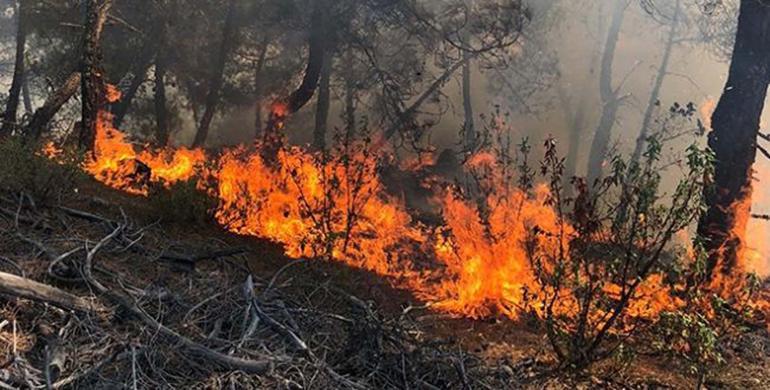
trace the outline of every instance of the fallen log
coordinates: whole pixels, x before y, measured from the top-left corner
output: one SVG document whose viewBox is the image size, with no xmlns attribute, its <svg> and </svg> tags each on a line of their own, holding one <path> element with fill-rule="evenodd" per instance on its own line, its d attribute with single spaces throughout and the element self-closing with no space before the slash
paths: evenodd
<svg viewBox="0 0 770 390">
<path fill-rule="evenodd" d="M 93 302 L 84 298 L 76 296 L 58 288 L 15 275 L 7 273 L 0 272 L 0 293 L 50 304 L 65 310 L 71 310 L 83 313 L 92 314 L 103 314 L 106 310 L 93 303 Z"/>
</svg>

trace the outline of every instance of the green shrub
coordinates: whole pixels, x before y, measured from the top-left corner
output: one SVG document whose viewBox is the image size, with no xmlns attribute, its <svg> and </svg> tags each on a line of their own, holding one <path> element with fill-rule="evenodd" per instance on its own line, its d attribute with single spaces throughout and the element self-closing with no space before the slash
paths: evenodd
<svg viewBox="0 0 770 390">
<path fill-rule="evenodd" d="M 81 172 L 76 159 L 67 156 L 51 159 L 41 154 L 39 146 L 26 144 L 16 137 L 11 137 L 0 142 L 0 190 L 15 193 L 25 193 L 33 197 L 36 201 L 46 203 L 58 200 L 64 195 L 73 193 L 77 177 Z"/>
<path fill-rule="evenodd" d="M 211 218 L 212 212 L 216 205 L 216 201 L 204 192 L 197 188 L 197 179 L 193 178 L 190 180 L 176 183 L 167 188 L 160 186 L 155 187 L 151 189 L 149 199 L 156 216 L 167 222 L 188 223 L 202 224 L 208 222 Z"/>
<path fill-rule="evenodd" d="M 718 328 L 701 313 L 679 311 L 662 313 L 660 319 L 653 330 L 656 340 L 652 343 L 655 349 L 670 356 L 681 359 L 687 366 L 688 370 L 699 378 L 699 382 L 703 382 L 707 373 L 717 365 L 725 363 L 720 348 Z"/>
</svg>

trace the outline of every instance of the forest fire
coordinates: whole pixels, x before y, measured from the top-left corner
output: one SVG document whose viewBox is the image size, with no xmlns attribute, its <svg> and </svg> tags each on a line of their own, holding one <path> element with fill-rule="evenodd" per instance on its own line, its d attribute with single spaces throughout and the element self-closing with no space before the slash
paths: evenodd
<svg viewBox="0 0 770 390">
<path fill-rule="evenodd" d="M 766 106 L 770 80 L 770 9 L 757 0 L 694 1 L 678 0 L 569 1 L 483 0 L 267 0 L 73 1 L 0 0 L 0 211 L 0 319 L 1 388 L 337 388 L 341 389 L 466 388 L 765 388 L 770 381 L 770 208 L 770 107 Z"/>
<path fill-rule="evenodd" d="M 275 161 L 264 161 L 259 145 L 228 148 L 215 157 L 199 149 L 137 149 L 120 130 L 112 128 L 110 114 L 101 113 L 93 157 L 84 163 L 84 169 L 96 179 L 115 189 L 146 196 L 151 185 L 170 185 L 178 181 L 197 180 L 197 187 L 216 198 L 218 205 L 214 213 L 216 221 L 227 230 L 240 234 L 266 238 L 283 244 L 288 255 L 295 258 L 321 257 L 335 260 L 388 277 L 396 286 L 409 289 L 439 310 L 474 318 L 500 314 L 513 319 L 530 312 L 545 316 L 542 298 L 554 292 L 540 283 L 533 268 L 531 252 L 534 245 L 543 253 L 561 253 L 569 257 L 569 241 L 577 233 L 548 203 L 549 188 L 537 185 L 532 194 L 508 187 L 493 154 L 481 153 L 468 160 L 468 166 L 488 171 L 486 184 L 491 190 L 481 204 L 464 198 L 451 189 L 444 189 L 436 201 L 445 222 L 444 226 L 428 227 L 415 222 L 400 201 L 384 192 L 377 173 L 378 161 L 363 144 L 350 145 L 345 152 L 350 155 L 324 159 L 297 146 L 279 149 Z M 653 319 L 663 311 L 675 309 L 682 303 L 662 283 L 662 277 L 653 276 L 639 287 L 627 312 L 629 317 Z M 575 315 L 579 309 L 571 292 L 565 289 L 553 309 L 564 315 Z M 623 290 L 621 286 L 609 284 L 604 287 L 606 294 L 617 299 Z M 426 267 L 416 260 L 427 255 L 436 266 Z M 54 158 L 59 150 L 49 145 L 43 151 Z M 598 319 L 608 314 L 597 308 L 591 317 Z"/>
</svg>

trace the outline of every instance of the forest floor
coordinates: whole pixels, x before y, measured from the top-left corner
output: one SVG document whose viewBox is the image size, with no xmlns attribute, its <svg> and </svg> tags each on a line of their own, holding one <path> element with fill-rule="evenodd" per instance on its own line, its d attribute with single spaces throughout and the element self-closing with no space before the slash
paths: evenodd
<svg viewBox="0 0 770 390">
<path fill-rule="evenodd" d="M 145 198 L 123 194 L 87 179 L 78 186 L 78 193 L 56 206 L 43 206 L 27 198 L 5 193 L 0 196 L 0 271 L 55 287 L 57 292 L 80 298 L 73 312 L 71 300 L 45 303 L 43 298 L 4 291 L 0 303 L 0 388 L 355 388 L 547 388 L 551 389 L 594 388 L 695 388 L 696 378 L 683 364 L 660 355 L 638 356 L 629 364 L 615 359 L 599 364 L 586 374 L 553 369 L 555 361 L 546 338 L 536 321 L 512 321 L 502 318 L 475 320 L 456 318 L 431 310 L 407 291 L 395 289 L 382 277 L 332 261 L 288 259 L 279 246 L 253 237 L 242 237 L 223 231 L 214 224 L 158 223 L 155 211 Z M 706 388 L 770 388 L 770 341 L 764 333 L 752 333 L 727 356 L 727 363 L 707 376 Z"/>
</svg>

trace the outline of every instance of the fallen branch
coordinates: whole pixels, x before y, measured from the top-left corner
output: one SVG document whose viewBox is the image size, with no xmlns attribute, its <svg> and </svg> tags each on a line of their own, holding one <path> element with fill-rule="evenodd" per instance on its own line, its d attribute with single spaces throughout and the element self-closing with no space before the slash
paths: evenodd
<svg viewBox="0 0 770 390">
<path fill-rule="evenodd" d="M 102 294 L 134 315 L 154 330 L 180 344 L 189 351 L 209 359 L 215 363 L 228 369 L 239 370 L 254 374 L 265 374 L 271 370 L 274 361 L 268 359 L 260 360 L 253 360 L 230 356 L 211 349 L 203 345 L 191 340 L 162 324 L 143 310 L 135 303 L 126 297 L 107 288 L 101 283 L 95 280 L 89 269 L 98 250 L 103 247 L 105 243 L 116 236 L 123 226 L 118 226 L 113 233 L 105 237 L 94 248 L 89 251 L 84 269 L 84 277 L 88 283 Z"/>
<path fill-rule="evenodd" d="M 0 272 L 0 293 L 51 304 L 62 309 L 78 311 L 78 312 L 92 314 L 104 314 L 106 310 L 86 299 L 71 294 L 55 287 L 11 274 Z"/>
</svg>

